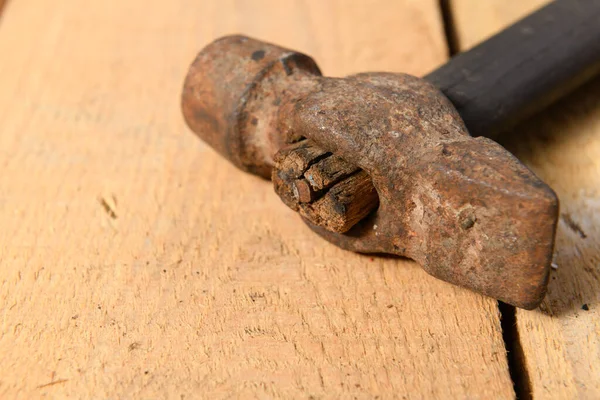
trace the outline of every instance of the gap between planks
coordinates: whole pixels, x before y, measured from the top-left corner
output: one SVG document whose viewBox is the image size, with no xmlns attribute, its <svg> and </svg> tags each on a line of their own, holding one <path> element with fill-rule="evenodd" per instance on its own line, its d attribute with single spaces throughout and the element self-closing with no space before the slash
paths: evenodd
<svg viewBox="0 0 600 400">
<path fill-rule="evenodd" d="M 449 57 L 453 57 L 455 55 L 460 52 L 458 38 L 456 29 L 455 22 L 452 11 L 451 0 L 439 0 L 439 6 L 446 43 Z"/>
</svg>

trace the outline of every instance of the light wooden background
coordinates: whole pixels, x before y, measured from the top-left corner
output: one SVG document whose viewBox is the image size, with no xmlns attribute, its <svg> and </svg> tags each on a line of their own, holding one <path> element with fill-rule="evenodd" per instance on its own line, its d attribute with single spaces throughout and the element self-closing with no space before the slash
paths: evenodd
<svg viewBox="0 0 600 400">
<path fill-rule="evenodd" d="M 337 76 L 367 70 L 385 70 L 424 74 L 445 60 L 447 53 L 438 0 L 298 0 L 294 1 L 108 0 L 8 0 L 0 18 L 0 398 L 307 398 L 504 399 L 515 398 L 497 302 L 432 278 L 411 262 L 369 257 L 343 252 L 315 236 L 278 200 L 269 183 L 235 170 L 185 128 L 179 109 L 179 95 L 186 68 L 200 48 L 219 35 L 240 32 L 312 54 L 326 74 Z M 521 398 L 531 391 L 535 399 L 600 399 L 600 81 L 596 81 L 515 131 L 530 133 L 526 140 L 509 139 L 505 144 L 555 189 L 562 201 L 556 260 L 559 268 L 552 278 L 548 297 L 538 311 L 516 311 L 516 332 L 508 346 L 518 358 L 510 367 Z M 545 2 L 531 0 L 450 0 L 459 46 L 465 49 Z"/>
</svg>

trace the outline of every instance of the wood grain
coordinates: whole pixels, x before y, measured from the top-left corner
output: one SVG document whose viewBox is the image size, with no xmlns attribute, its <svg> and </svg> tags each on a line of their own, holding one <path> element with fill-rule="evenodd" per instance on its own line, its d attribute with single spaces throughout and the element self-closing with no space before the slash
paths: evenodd
<svg viewBox="0 0 600 400">
<path fill-rule="evenodd" d="M 111 0 L 82 3 L 78 0 L 22 0 L 11 2 L 0 24 L 0 210 L 0 398 L 313 398 L 513 398 L 496 302 L 430 277 L 411 261 L 360 256 L 339 250 L 310 232 L 273 192 L 271 184 L 236 170 L 188 132 L 179 113 L 179 97 L 184 74 L 196 51 L 219 35 L 238 31 L 313 54 L 327 74 L 342 75 L 363 70 L 400 70 L 421 74 L 443 61 L 445 50 L 436 1 L 190 1 Z"/>
<path fill-rule="evenodd" d="M 450 8 L 453 30 L 455 31 L 458 49 L 461 51 L 468 49 L 491 36 L 507 26 L 548 3 L 551 0 L 488 0 L 484 1 L 468 0 L 450 0 L 451 7 Z"/>
<path fill-rule="evenodd" d="M 540 308 L 534 311 L 517 310 L 516 321 L 523 361 L 533 399 L 600 399 L 600 78 L 593 82 L 516 129 L 513 137 L 507 138 L 504 144 L 520 159 L 524 161 L 557 192 L 561 202 L 561 220 L 558 228 L 555 255 L 558 270 L 553 273 L 547 297 Z M 530 11 L 545 1 L 516 1 L 497 0 L 486 2 L 463 0 L 454 0 L 454 11 L 460 43 L 475 43 Z M 472 18 L 473 11 L 477 9 L 477 19 Z"/>
</svg>

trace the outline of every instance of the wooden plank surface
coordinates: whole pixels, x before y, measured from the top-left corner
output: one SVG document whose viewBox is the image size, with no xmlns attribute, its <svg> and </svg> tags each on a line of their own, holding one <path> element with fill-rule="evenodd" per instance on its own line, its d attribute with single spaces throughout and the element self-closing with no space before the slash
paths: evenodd
<svg viewBox="0 0 600 400">
<path fill-rule="evenodd" d="M 312 53 L 327 74 L 340 75 L 363 70 L 394 70 L 423 74 L 444 60 L 446 51 L 436 1 L 190 1 L 109 0 L 82 3 L 78 0 L 21 0 L 10 2 L 0 25 L 0 256 L 0 398 L 156 398 L 231 397 L 292 398 L 492 398 L 513 398 L 496 302 L 432 278 L 412 262 L 362 256 L 342 251 L 316 237 L 279 201 L 270 184 L 234 169 L 186 130 L 180 114 L 179 95 L 185 71 L 199 48 L 223 33 L 242 32 Z"/>
<path fill-rule="evenodd" d="M 500 30 L 528 14 L 534 11 L 550 1 L 551 0 L 488 0 L 484 1 L 470 0 L 450 0 L 450 12 L 452 16 L 452 27 L 456 36 L 458 50 L 463 51 L 470 48 L 494 34 Z"/>
<path fill-rule="evenodd" d="M 555 258 L 558 269 L 552 276 L 547 297 L 540 308 L 534 311 L 516 310 L 516 321 L 521 350 L 523 372 L 534 399 L 600 399 L 600 78 L 596 80 L 525 124 L 514 129 L 514 135 L 506 139 L 504 144 L 518 157 L 526 163 L 557 192 L 561 203 L 561 219 L 558 227 Z M 537 0 L 498 0 L 482 2 L 475 0 L 453 0 L 453 9 L 459 41 L 467 47 L 481 40 L 546 2 Z"/>
</svg>

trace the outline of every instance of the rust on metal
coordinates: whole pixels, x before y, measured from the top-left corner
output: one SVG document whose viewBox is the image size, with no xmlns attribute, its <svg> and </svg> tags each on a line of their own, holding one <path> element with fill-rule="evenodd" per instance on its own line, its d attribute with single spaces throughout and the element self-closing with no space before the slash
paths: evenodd
<svg viewBox="0 0 600 400">
<path fill-rule="evenodd" d="M 368 73 L 341 78 L 322 77 L 314 61 L 306 55 L 241 36 L 229 36 L 213 42 L 200 53 L 190 68 L 184 87 L 182 103 L 185 119 L 192 130 L 239 168 L 273 180 L 276 191 L 286 205 L 299 212 L 307 224 L 322 237 L 345 249 L 365 253 L 388 253 L 415 259 L 430 275 L 529 310 L 536 307 L 545 295 L 552 256 L 559 201 L 553 191 L 500 145 L 488 139 L 470 137 L 455 107 L 440 91 L 423 79 L 404 74 Z"/>
</svg>

